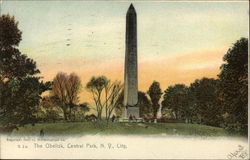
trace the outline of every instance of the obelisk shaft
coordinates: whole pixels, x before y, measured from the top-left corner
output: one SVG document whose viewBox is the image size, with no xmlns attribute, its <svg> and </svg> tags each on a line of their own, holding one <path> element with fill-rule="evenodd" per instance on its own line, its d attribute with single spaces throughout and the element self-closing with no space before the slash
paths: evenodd
<svg viewBox="0 0 250 160">
<path fill-rule="evenodd" d="M 124 105 L 127 107 L 132 107 L 136 105 L 138 101 L 138 86 L 137 59 L 137 29 L 136 12 L 132 4 L 131 4 L 127 12 L 126 19 L 126 42 L 125 61 L 125 78 L 124 83 L 125 81 L 124 96 Z"/>
</svg>

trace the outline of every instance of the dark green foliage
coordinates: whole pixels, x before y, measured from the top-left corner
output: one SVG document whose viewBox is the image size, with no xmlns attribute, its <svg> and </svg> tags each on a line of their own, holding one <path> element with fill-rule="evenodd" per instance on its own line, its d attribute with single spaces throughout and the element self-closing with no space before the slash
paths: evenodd
<svg viewBox="0 0 250 160">
<path fill-rule="evenodd" d="M 0 18 L 0 120 L 3 125 L 22 125 L 35 122 L 35 118 L 34 114 L 41 98 L 41 94 L 45 91 L 48 90 L 51 84 L 48 82 L 45 83 L 39 80 L 41 78 L 34 75 L 40 72 L 36 67 L 36 63 L 25 55 L 20 53 L 20 51 L 16 48 L 21 40 L 21 32 L 18 28 L 18 22 L 15 22 L 15 18 L 8 15 L 2 15 Z"/>
<path fill-rule="evenodd" d="M 92 77 L 90 81 L 87 83 L 86 88 L 90 90 L 95 90 L 99 93 L 103 90 L 109 81 L 105 76 L 100 76 L 98 77 Z"/>
<path fill-rule="evenodd" d="M 5 47 L 6 48 L 18 46 L 21 40 L 21 36 L 22 32 L 18 29 L 18 22 L 15 22 L 14 16 L 10 16 L 9 14 L 5 15 L 2 15 L 0 18 L 0 46 L 1 48 Z"/>
<path fill-rule="evenodd" d="M 46 121 L 52 121 L 54 124 L 56 121 L 56 120 L 60 119 L 60 115 L 59 115 L 58 111 L 51 109 L 52 110 L 47 110 L 46 113 L 46 118 L 45 116 Z"/>
<path fill-rule="evenodd" d="M 161 99 L 162 92 L 160 87 L 160 83 L 155 81 L 154 81 L 149 88 L 148 92 L 147 92 L 149 95 L 152 103 L 153 111 L 153 115 L 156 119 L 157 115 L 157 112 L 160 106 L 159 103 L 160 97 Z"/>
<path fill-rule="evenodd" d="M 33 75 L 40 72 L 36 67 L 36 63 L 25 55 L 20 53 L 20 51 L 16 48 L 21 40 L 21 32 L 18 28 L 18 22 L 15 22 L 15 18 L 8 15 L 2 15 L 0 18 L 0 80 L 5 82 L 9 80 L 19 79 L 23 77 L 25 77 L 29 75 Z"/>
<path fill-rule="evenodd" d="M 147 96 L 146 93 L 142 92 L 143 91 L 138 91 L 138 103 L 139 109 L 140 117 L 149 117 L 147 116 L 151 117 L 153 113 L 153 110 L 151 102 Z M 117 106 L 115 110 L 116 116 L 121 116 L 122 114 L 123 109 L 124 105 L 123 106 L 124 96 L 124 89 L 119 96 L 118 101 L 119 105 Z"/>
<path fill-rule="evenodd" d="M 40 95 L 50 87 L 50 83 L 48 82 L 44 83 L 39 81 L 39 77 L 27 77 L 22 80 L 11 80 L 5 83 L 0 86 L 0 96 L 1 100 L 0 104 L 1 108 L 0 114 L 1 118 L 1 122 L 5 125 L 14 125 L 16 124 L 23 125 L 27 123 L 33 123 L 35 122 L 35 118 L 34 114 L 41 98 L 41 96 Z"/>
<path fill-rule="evenodd" d="M 219 100 L 219 86 L 220 82 L 218 79 L 208 78 L 204 78 L 197 80 L 193 83 L 190 86 L 190 91 L 193 95 L 193 103 L 196 111 L 201 123 L 203 124 L 215 126 L 219 126 L 221 121 L 221 117 L 222 109 Z"/>
<path fill-rule="evenodd" d="M 189 120 L 191 121 L 195 112 L 194 109 L 191 92 L 190 92 L 188 87 L 183 84 L 176 84 L 176 85 L 168 87 L 164 92 L 164 94 L 162 104 L 162 108 L 163 110 L 165 108 L 170 109 L 174 112 L 177 119 L 185 119 L 189 121 Z"/>
<path fill-rule="evenodd" d="M 83 112 L 87 112 L 90 111 L 90 106 L 86 101 L 85 103 L 79 104 L 79 106 Z"/>
<path fill-rule="evenodd" d="M 81 121 L 85 119 L 85 115 L 87 111 L 88 113 L 90 110 L 90 106 L 89 104 L 85 102 L 86 103 L 82 103 L 78 105 L 74 105 L 76 106 L 72 109 L 72 115 L 73 113 L 72 117 L 73 117 L 72 119 L 76 121 Z"/>
<path fill-rule="evenodd" d="M 183 85 L 179 85 L 171 86 L 165 91 L 164 98 L 163 103 L 162 101 L 163 108 L 171 108 L 174 112 L 186 115 L 185 112 L 182 113 L 181 110 L 187 108 L 186 112 L 192 120 L 200 123 L 215 126 L 219 126 L 224 127 L 232 131 L 240 131 L 245 134 L 247 134 L 248 122 L 248 76 L 248 38 L 241 38 L 229 49 L 223 59 L 226 63 L 221 66 L 221 71 L 219 75 L 219 79 L 205 78 L 199 79 L 192 83 L 189 88 L 188 88 Z"/>
<path fill-rule="evenodd" d="M 9 79 L 15 80 L 19 80 L 27 76 L 36 74 L 41 72 L 36 68 L 36 62 L 29 58 L 25 55 L 20 53 L 21 52 L 17 49 L 15 48 L 11 48 L 7 47 L 9 48 L 2 48 L 0 52 L 0 80 L 2 81 L 6 81 Z"/>
<path fill-rule="evenodd" d="M 176 118 L 180 120 L 184 119 L 188 122 L 193 122 L 200 123 L 208 125 L 219 126 L 221 121 L 221 116 L 222 110 L 219 104 L 218 94 L 219 80 L 211 79 L 207 78 L 203 78 L 195 81 L 188 87 L 183 84 L 178 84 L 171 86 L 165 90 L 164 97 L 162 104 L 163 109 L 166 108 L 171 109 L 175 114 Z"/>
<path fill-rule="evenodd" d="M 152 105 L 151 103 L 146 94 L 146 93 L 139 91 L 138 92 L 138 102 L 140 117 L 146 117 L 150 116 L 151 118 L 153 111 Z"/>
<path fill-rule="evenodd" d="M 86 121 L 92 121 L 93 122 L 97 120 L 97 117 L 93 114 L 89 115 L 86 115 L 85 117 Z"/>
<path fill-rule="evenodd" d="M 37 118 L 38 120 L 46 122 L 51 121 L 55 122 L 57 120 L 61 119 L 60 113 L 62 113 L 62 111 L 60 107 L 59 108 L 60 102 L 60 101 L 58 97 L 49 95 L 51 96 L 44 96 L 40 102 L 40 104 L 38 108 L 37 109 Z"/>
<path fill-rule="evenodd" d="M 247 123 L 248 117 L 247 113 L 248 113 L 248 38 L 242 38 L 236 42 L 227 52 L 223 59 L 226 63 L 221 66 L 221 71 L 219 75 L 221 82 L 221 88 L 220 86 L 221 91 L 220 98 L 222 102 L 223 109 L 227 114 L 226 124 L 228 128 L 235 130 L 239 130 L 247 134 L 247 130 L 248 126 Z"/>
<path fill-rule="evenodd" d="M 182 116 L 182 112 L 181 112 L 184 107 L 188 107 L 187 105 L 187 101 L 186 96 L 187 98 L 187 92 L 188 90 L 186 86 L 182 84 L 176 84 L 176 85 L 168 87 L 164 92 L 162 104 L 162 109 L 166 108 L 171 109 L 175 114 L 177 119 L 180 119 Z"/>
</svg>

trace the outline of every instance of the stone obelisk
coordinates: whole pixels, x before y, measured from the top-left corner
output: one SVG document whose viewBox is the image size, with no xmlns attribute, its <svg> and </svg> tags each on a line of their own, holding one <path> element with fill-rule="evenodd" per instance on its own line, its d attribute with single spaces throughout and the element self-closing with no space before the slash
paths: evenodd
<svg viewBox="0 0 250 160">
<path fill-rule="evenodd" d="M 124 92 L 124 103 L 125 109 L 124 118 L 128 118 L 131 116 L 133 116 L 137 118 L 139 117 L 139 108 L 136 106 L 138 101 L 138 74 L 137 69 L 138 71 L 137 60 L 137 22 L 136 13 L 135 9 L 132 4 L 131 4 L 127 12 L 126 19 L 126 43 L 125 60 L 125 64 L 124 81 L 125 85 Z"/>
</svg>

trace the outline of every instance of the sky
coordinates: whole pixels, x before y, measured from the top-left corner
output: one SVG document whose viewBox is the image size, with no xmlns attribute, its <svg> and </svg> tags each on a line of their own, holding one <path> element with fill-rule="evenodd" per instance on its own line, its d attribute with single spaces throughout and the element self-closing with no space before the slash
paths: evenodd
<svg viewBox="0 0 250 160">
<path fill-rule="evenodd" d="M 15 20 L 19 22 L 19 28 L 22 32 L 22 40 L 19 46 L 19 49 L 37 62 L 37 66 L 40 70 L 44 80 L 52 80 L 55 75 L 59 72 L 69 73 L 74 72 L 78 74 L 81 78 L 83 87 L 80 97 L 81 102 L 86 101 L 90 101 L 90 96 L 84 88 L 92 76 L 104 75 L 113 80 L 119 80 L 123 82 L 124 76 L 125 40 L 125 20 L 127 9 L 132 1 L 58 1 L 7 1 L 3 0 L 0 13 L 4 14 L 8 13 L 15 16 Z M 139 90 L 146 92 L 153 81 L 155 80 L 159 82 L 163 91 L 171 85 L 179 83 L 189 85 L 195 80 L 203 77 L 216 78 L 220 71 L 219 68 L 223 62 L 222 58 L 227 51 L 236 41 L 242 37 L 248 37 L 249 10 L 247 1 L 237 2 L 201 2 L 195 1 L 191 2 L 147 1 L 133 2 L 137 15 L 138 61 L 138 80 Z"/>
</svg>

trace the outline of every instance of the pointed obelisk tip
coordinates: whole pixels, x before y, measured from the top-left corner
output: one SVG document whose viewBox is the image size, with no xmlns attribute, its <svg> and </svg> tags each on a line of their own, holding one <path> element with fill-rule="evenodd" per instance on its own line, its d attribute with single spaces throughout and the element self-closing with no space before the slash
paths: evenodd
<svg viewBox="0 0 250 160">
<path fill-rule="evenodd" d="M 128 13 L 135 13 L 135 9 L 132 3 L 131 2 L 129 9 L 128 8 Z"/>
<path fill-rule="evenodd" d="M 129 9 L 134 9 L 134 7 L 132 3 L 131 2 Z"/>
</svg>

